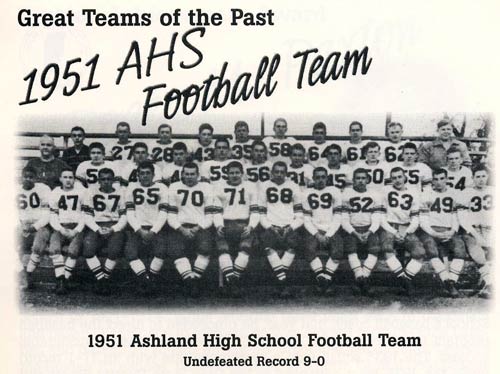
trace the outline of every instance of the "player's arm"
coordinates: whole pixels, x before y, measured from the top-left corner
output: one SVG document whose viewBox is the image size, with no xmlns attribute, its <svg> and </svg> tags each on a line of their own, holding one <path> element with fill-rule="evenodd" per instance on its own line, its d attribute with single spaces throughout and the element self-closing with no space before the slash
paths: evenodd
<svg viewBox="0 0 500 374">
<path fill-rule="evenodd" d="M 369 232 L 374 233 L 380 228 L 381 219 L 383 210 L 381 205 L 380 203 L 377 205 L 375 205 L 371 214 L 371 224 L 368 230 Z"/>
<path fill-rule="evenodd" d="M 133 230 L 135 232 L 142 228 L 136 217 L 135 210 L 135 205 L 133 197 L 133 193 L 132 188 L 128 188 L 126 191 L 125 205 L 126 209 L 126 217 L 129 224 Z"/>
<path fill-rule="evenodd" d="M 85 195 L 83 203 L 81 208 L 84 215 L 84 217 L 85 225 L 90 229 L 95 232 L 98 232 L 100 228 L 98 224 L 97 224 L 95 220 L 95 216 L 92 201 L 92 193 L 88 190 L 86 195 Z"/>
<path fill-rule="evenodd" d="M 350 214 L 349 214 L 351 207 L 349 201 L 349 197 L 345 195 L 343 195 L 342 204 L 342 211 L 341 224 L 343 229 L 349 234 L 354 234 L 355 230 L 351 223 L 350 218 Z"/>
<path fill-rule="evenodd" d="M 204 219 L 200 226 L 203 229 L 207 229 L 213 225 L 214 218 L 214 214 L 216 211 L 214 204 L 214 190 L 210 184 L 205 184 L 206 188 L 205 186 L 203 193 L 205 194 L 204 218 Z"/>
<path fill-rule="evenodd" d="M 41 214 L 38 220 L 32 224 L 33 230 L 37 231 L 41 228 L 46 226 L 50 221 L 50 195 L 51 191 L 48 186 L 44 186 L 43 191 L 40 196 L 41 204 L 40 208 L 41 210 Z"/>
<path fill-rule="evenodd" d="M 333 194 L 334 202 L 333 206 L 332 207 L 333 214 L 333 218 L 331 223 L 326 233 L 325 232 L 325 236 L 329 238 L 334 236 L 335 234 L 341 226 L 341 222 L 343 210 L 342 203 L 342 197 L 341 193 L 336 193 L 338 194 Z"/>
<path fill-rule="evenodd" d="M 170 226 L 171 227 L 175 230 L 179 230 L 180 227 L 181 229 L 181 224 L 178 218 L 178 208 L 176 200 L 176 190 L 175 190 L 171 188 L 168 191 L 168 204 L 167 208 L 168 214 L 168 222 Z"/>
<path fill-rule="evenodd" d="M 432 228 L 429 222 L 429 216 L 430 210 L 429 205 L 430 207 L 431 202 L 423 202 L 421 206 L 419 214 L 420 226 L 424 232 L 425 232 L 431 236 L 437 238 L 443 238 L 443 235 L 432 229 Z"/>
<path fill-rule="evenodd" d="M 259 223 L 261 218 L 258 197 L 258 193 L 257 189 L 254 184 L 250 186 L 252 187 L 249 187 L 250 193 L 250 203 L 249 210 L 250 214 L 249 221 L 249 225 L 251 229 L 255 229 L 258 225 Z"/>
<path fill-rule="evenodd" d="M 213 223 L 216 228 L 218 232 L 224 227 L 223 214 L 223 207 L 220 196 L 216 195 L 214 198 L 213 211 Z"/>
<path fill-rule="evenodd" d="M 84 229 L 86 224 L 85 223 L 85 218 L 84 213 L 82 210 L 82 199 L 86 194 L 84 190 L 81 190 L 79 195 L 78 198 L 78 211 L 77 211 L 80 216 L 80 218 L 77 225 L 73 230 L 74 234 L 81 233 Z"/>
<path fill-rule="evenodd" d="M 261 226 L 265 229 L 270 229 L 271 225 L 267 217 L 268 205 L 267 206 L 266 193 L 266 187 L 267 183 L 264 183 L 259 189 L 259 194 L 258 194 L 260 198 L 259 208 L 260 214 L 260 222 Z"/>
<path fill-rule="evenodd" d="M 406 231 L 406 235 L 411 234 L 413 234 L 418 228 L 420 224 L 419 211 L 418 206 L 420 205 L 414 204 L 410 212 L 410 224 L 407 228 Z"/>
<path fill-rule="evenodd" d="M 293 206 L 294 218 L 290 226 L 292 230 L 295 230 L 302 226 L 304 222 L 304 218 L 302 200 L 302 194 L 298 185 L 294 185 L 293 188 Z"/>
<path fill-rule="evenodd" d="M 50 224 L 53 229 L 57 231 L 62 232 L 64 231 L 64 229 L 61 225 L 59 220 L 59 216 L 58 199 L 59 195 L 54 191 L 51 195 L 50 208 Z"/>
<path fill-rule="evenodd" d="M 304 224 L 305 229 L 313 236 L 315 236 L 319 232 L 317 228 L 314 224 L 312 220 L 312 210 L 308 202 L 307 198 L 304 198 L 303 208 Z"/>
</svg>

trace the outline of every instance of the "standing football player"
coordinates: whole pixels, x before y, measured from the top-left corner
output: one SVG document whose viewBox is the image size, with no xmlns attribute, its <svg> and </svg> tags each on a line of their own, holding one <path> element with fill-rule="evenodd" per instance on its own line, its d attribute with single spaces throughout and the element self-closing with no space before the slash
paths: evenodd
<svg viewBox="0 0 500 374">
<path fill-rule="evenodd" d="M 212 126 L 208 123 L 204 123 L 199 126 L 198 133 L 198 139 L 194 140 L 188 145 L 188 149 L 191 155 L 193 161 L 199 164 L 205 161 L 213 160 L 214 156 L 214 147 L 213 134 L 214 130 Z"/>
<path fill-rule="evenodd" d="M 138 167 L 142 162 L 147 161 L 149 156 L 148 151 L 148 146 L 143 142 L 136 142 L 133 147 L 133 160 L 126 160 L 120 163 L 120 167 L 116 166 L 115 167 L 116 172 L 122 185 L 126 186 L 130 183 L 134 183 L 138 182 Z M 153 164 L 154 170 L 154 181 L 160 180 L 162 177 L 162 170 L 157 164 Z"/>
<path fill-rule="evenodd" d="M 75 177 L 86 187 L 90 187 L 98 182 L 98 171 L 104 168 L 113 169 L 115 166 L 113 162 L 105 160 L 105 148 L 103 144 L 98 142 L 94 142 L 89 145 L 90 155 L 90 160 L 84 161 L 80 164 L 76 170 Z"/>
<path fill-rule="evenodd" d="M 472 179 L 472 171 L 467 167 L 462 165 L 463 161 L 460 150 L 456 148 L 451 148 L 446 151 L 447 159 L 447 167 L 443 168 L 448 171 L 448 180 L 447 184 L 449 188 L 455 189 L 459 191 L 463 191 L 467 188 L 472 187 L 473 183 Z"/>
<path fill-rule="evenodd" d="M 168 186 L 173 183 L 177 182 L 181 180 L 181 173 L 183 167 L 187 161 L 188 154 L 188 150 L 186 144 L 182 142 L 177 142 L 172 146 L 173 152 L 173 163 L 165 163 L 161 162 L 156 164 L 161 166 L 162 170 L 162 179 Z"/>
<path fill-rule="evenodd" d="M 386 183 L 390 180 L 390 170 L 391 168 L 389 164 L 383 161 L 380 161 L 380 146 L 375 142 L 369 142 L 365 144 L 364 152 L 365 156 L 365 160 L 361 161 L 356 164 L 354 168 L 362 168 L 367 171 L 369 176 L 368 180 L 368 184 L 375 188 L 379 189 L 383 188 Z"/>
<path fill-rule="evenodd" d="M 342 190 L 348 187 L 352 186 L 352 168 L 348 165 L 341 163 L 342 154 L 342 150 L 340 146 L 336 144 L 331 144 L 325 150 L 328 163 L 325 168 L 326 168 L 328 174 L 327 179 L 327 186 L 333 186 L 337 188 Z"/>
<path fill-rule="evenodd" d="M 302 188 L 304 188 L 311 184 L 312 182 L 313 167 L 308 164 L 304 164 L 305 158 L 305 149 L 302 145 L 297 143 L 292 146 L 291 150 L 290 159 L 291 161 L 288 167 L 287 177 Z"/>
<path fill-rule="evenodd" d="M 325 151 L 329 144 L 326 141 L 326 137 L 327 133 L 326 126 L 323 122 L 318 122 L 314 124 L 312 131 L 313 140 L 306 143 L 305 147 L 307 151 L 307 158 L 309 163 L 312 167 L 325 166 L 327 163 L 327 154 Z"/>
<path fill-rule="evenodd" d="M 152 161 L 156 163 L 158 162 L 171 163 L 173 162 L 173 152 L 172 129 L 169 124 L 161 124 L 158 128 L 158 138 L 151 141 L 149 145 L 151 162 Z"/>
<path fill-rule="evenodd" d="M 245 176 L 246 180 L 255 183 L 259 183 L 264 182 L 270 179 L 270 172 L 272 167 L 272 163 L 267 160 L 267 148 L 264 142 L 259 140 L 255 140 L 252 145 L 252 158 L 249 163 L 245 163 L 244 167 L 245 171 Z"/>
<path fill-rule="evenodd" d="M 218 182 L 222 180 L 227 180 L 227 166 L 231 161 L 229 158 L 230 152 L 229 141 L 223 137 L 219 139 L 215 140 L 214 144 L 215 148 L 214 155 L 214 159 L 203 162 L 200 169 L 201 178 L 209 182 L 214 183 Z"/>
<path fill-rule="evenodd" d="M 403 153 L 404 142 L 402 139 L 403 131 L 403 127 L 401 123 L 396 122 L 392 122 L 387 125 L 387 131 L 389 139 L 390 140 L 386 141 L 380 142 L 382 156 L 384 161 L 390 164 L 392 164 L 404 161 L 403 160 L 402 152 Z"/>
<path fill-rule="evenodd" d="M 268 152 L 269 161 L 273 162 L 279 161 L 288 162 L 290 156 L 291 150 L 292 145 L 298 141 L 292 137 L 287 137 L 286 133 L 288 129 L 287 125 L 287 121 L 283 118 L 279 118 L 275 120 L 273 127 L 274 136 L 270 136 L 266 137 L 262 140 L 265 144 Z"/>
<path fill-rule="evenodd" d="M 130 135 L 131 135 L 130 126 L 127 122 L 119 122 L 116 126 L 115 134 L 117 135 L 118 139 L 110 143 L 111 144 L 107 147 L 110 153 L 109 156 L 110 160 L 115 161 L 119 161 L 132 160 L 133 154 L 133 148 L 134 144 L 132 140 L 129 139 Z"/>
<path fill-rule="evenodd" d="M 413 143 L 409 142 L 403 146 L 403 162 L 398 165 L 403 169 L 407 178 L 407 183 L 411 186 L 419 188 L 423 190 L 428 187 L 430 188 L 432 180 L 432 171 L 429 166 L 421 162 L 417 162 L 418 156 L 417 146 Z"/>
<path fill-rule="evenodd" d="M 343 143 L 342 148 L 343 161 L 349 165 L 353 166 L 361 160 L 365 160 L 365 156 L 363 152 L 365 143 L 363 140 L 363 126 L 359 121 L 355 121 L 349 124 L 349 131 L 350 139 L 347 143 Z"/>
<path fill-rule="evenodd" d="M 249 128 L 248 124 L 244 121 L 237 121 L 234 126 L 234 140 L 230 141 L 231 154 L 231 158 L 242 162 L 251 160 L 252 155 L 252 141 L 249 137 Z"/>
</svg>

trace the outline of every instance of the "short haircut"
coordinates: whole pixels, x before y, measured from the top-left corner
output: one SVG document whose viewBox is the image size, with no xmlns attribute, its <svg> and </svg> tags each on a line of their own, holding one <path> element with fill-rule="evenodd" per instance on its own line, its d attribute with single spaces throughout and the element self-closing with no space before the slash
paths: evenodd
<svg viewBox="0 0 500 374">
<path fill-rule="evenodd" d="M 98 178 L 100 178 L 105 174 L 111 174 L 114 178 L 115 174 L 114 171 L 110 168 L 103 168 L 99 170 L 98 174 Z"/>
<path fill-rule="evenodd" d="M 80 126 L 76 126 L 72 128 L 70 132 L 79 131 L 83 133 L 84 134 L 85 134 L 85 130 L 81 127 Z"/>
<path fill-rule="evenodd" d="M 452 153 L 460 153 L 461 156 L 461 150 L 456 147 L 450 147 L 446 152 L 446 154 L 447 156 L 451 154 Z"/>
<path fill-rule="evenodd" d="M 183 166 L 182 171 L 183 172 L 188 168 L 192 169 L 196 169 L 196 172 L 199 173 L 199 168 L 197 164 L 193 162 L 188 162 Z"/>
<path fill-rule="evenodd" d="M 123 121 L 118 123 L 117 122 L 116 129 L 118 129 L 118 127 L 127 127 L 127 128 L 130 132 L 130 125 L 126 122 Z"/>
<path fill-rule="evenodd" d="M 100 149 L 104 154 L 105 152 L 105 147 L 102 143 L 98 142 L 94 142 L 89 145 L 89 151 L 96 148 Z"/>
<path fill-rule="evenodd" d="M 395 167 L 390 170 L 390 174 L 392 177 L 392 174 L 398 172 L 402 172 L 404 175 L 404 169 L 398 166 L 399 167 Z"/>
<path fill-rule="evenodd" d="M 70 172 L 74 175 L 75 173 L 73 169 L 70 167 L 66 166 L 62 168 L 60 175 L 62 175 L 62 173 L 66 172 Z"/>
<path fill-rule="evenodd" d="M 172 129 L 171 125 L 164 123 L 165 124 L 160 124 L 158 128 L 158 133 L 161 129 L 165 128 L 168 128 L 171 132 L 172 130 Z"/>
<path fill-rule="evenodd" d="M 142 169 L 149 169 L 154 175 L 154 165 L 152 161 L 146 160 L 147 161 L 143 161 L 138 164 L 137 170 Z"/>
<path fill-rule="evenodd" d="M 50 140 L 53 145 L 55 145 L 54 138 L 51 136 L 47 134 L 43 134 L 39 139 L 40 144 L 41 143 L 43 139 L 46 139 Z"/>
<path fill-rule="evenodd" d="M 330 144 L 330 145 L 326 147 L 325 151 L 327 155 L 329 154 L 330 150 L 332 150 L 333 149 L 338 151 L 340 156 L 342 153 L 342 148 L 337 144 Z"/>
<path fill-rule="evenodd" d="M 326 127 L 325 123 L 321 122 L 318 122 L 313 125 L 313 131 L 318 130 L 316 129 L 321 129 L 325 131 L 326 134 Z"/>
<path fill-rule="evenodd" d="M 388 130 L 389 129 L 393 127 L 400 127 L 402 129 L 403 127 L 401 123 L 397 122 L 390 122 L 387 126 Z"/>
<path fill-rule="evenodd" d="M 229 142 L 227 138 L 219 138 L 215 140 L 214 145 L 215 146 L 218 144 L 216 143 L 221 143 L 221 142 L 225 143 L 228 147 L 230 146 Z"/>
<path fill-rule="evenodd" d="M 380 151 L 380 146 L 377 142 L 371 141 L 367 143 L 366 143 L 364 147 L 363 148 L 363 154 L 367 154 L 365 153 L 370 149 L 374 148 L 378 148 Z"/>
<path fill-rule="evenodd" d="M 285 173 L 288 169 L 287 164 L 285 162 L 281 161 L 277 161 L 273 164 L 272 169 L 273 170 L 277 167 L 284 167 L 285 169 Z"/>
<path fill-rule="evenodd" d="M 483 164 L 478 165 L 480 166 L 475 167 L 472 171 L 473 176 L 475 176 L 476 173 L 481 171 L 485 171 L 488 175 L 490 174 L 490 170 Z"/>
<path fill-rule="evenodd" d="M 291 147 L 290 156 L 291 154 L 294 150 L 299 150 L 303 152 L 304 153 L 306 152 L 304 146 L 302 144 L 298 143 L 295 144 Z"/>
<path fill-rule="evenodd" d="M 358 168 L 354 170 L 353 174 L 353 178 L 355 178 L 356 174 L 365 174 L 367 177 L 369 174 L 369 173 L 367 169 L 363 168 Z"/>
<path fill-rule="evenodd" d="M 437 128 L 439 129 L 445 126 L 450 125 L 451 125 L 451 122 L 447 119 L 444 119 L 440 120 L 437 124 Z"/>
<path fill-rule="evenodd" d="M 350 123 L 349 128 L 349 132 L 352 131 L 352 127 L 356 125 L 360 126 L 361 131 L 363 131 L 363 126 L 360 122 L 356 121 L 354 121 Z"/>
<path fill-rule="evenodd" d="M 286 126 L 288 125 L 286 119 L 279 117 L 281 118 L 278 118 L 274 121 L 273 126 L 273 127 L 276 126 L 277 123 L 279 122 L 283 122 Z"/>
<path fill-rule="evenodd" d="M 30 166 L 27 166 L 22 169 L 22 175 L 26 174 L 27 173 L 32 173 L 36 175 L 37 175 L 37 170 L 34 168 Z"/>
<path fill-rule="evenodd" d="M 243 168 L 242 164 L 238 161 L 231 161 L 226 167 L 229 172 L 230 167 L 231 168 L 238 168 L 242 174 L 243 172 Z"/>
<path fill-rule="evenodd" d="M 448 173 L 446 169 L 442 168 L 440 168 L 433 170 L 432 173 L 433 178 L 434 176 L 443 174 L 447 177 L 448 177 Z"/>
<path fill-rule="evenodd" d="M 257 146 L 259 145 L 264 147 L 267 151 L 267 145 L 261 140 L 254 140 L 252 144 L 252 150 Z"/>
<path fill-rule="evenodd" d="M 416 151 L 417 153 L 418 149 L 417 151 L 417 147 L 414 143 L 410 142 L 408 142 L 403 145 L 403 153 L 405 149 L 412 149 Z"/>
<path fill-rule="evenodd" d="M 208 123 L 204 123 L 199 126 L 198 133 L 199 134 L 205 130 L 209 130 L 212 134 L 214 131 L 213 127 L 209 124 Z"/>
<path fill-rule="evenodd" d="M 313 177 L 318 173 L 323 172 L 327 174 L 328 174 L 328 172 L 326 168 L 322 167 L 316 167 L 313 171 Z"/>
<path fill-rule="evenodd" d="M 134 152 L 139 148 L 145 148 L 147 152 L 148 148 L 148 147 L 146 143 L 142 142 L 136 142 L 133 147 L 133 152 Z"/>
<path fill-rule="evenodd" d="M 249 130 L 249 126 L 247 122 L 243 121 L 240 120 L 235 123 L 234 128 L 235 132 L 238 128 L 244 127 L 248 130 Z"/>
<path fill-rule="evenodd" d="M 183 142 L 175 142 L 172 147 L 173 151 L 179 150 L 183 150 L 183 151 L 187 152 L 187 147 L 185 143 Z"/>
</svg>

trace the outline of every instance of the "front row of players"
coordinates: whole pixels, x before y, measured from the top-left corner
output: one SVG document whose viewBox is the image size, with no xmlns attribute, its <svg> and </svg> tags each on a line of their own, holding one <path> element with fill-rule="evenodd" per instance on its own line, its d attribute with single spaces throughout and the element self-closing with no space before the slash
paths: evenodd
<svg viewBox="0 0 500 374">
<path fill-rule="evenodd" d="M 272 165 L 271 179 L 258 185 L 243 179 L 243 166 L 236 160 L 227 165 L 228 180 L 213 184 L 200 181 L 198 165 L 187 162 L 182 169 L 182 178 L 168 187 L 154 180 L 155 167 L 150 161 L 142 161 L 137 168 L 138 181 L 124 189 L 117 183 L 112 168 L 101 168 L 98 173 L 98 183 L 86 189 L 76 183 L 72 170 L 64 170 L 60 177 L 62 186 L 51 191 L 46 185 L 34 183 L 35 171 L 28 167 L 23 170 L 23 183 L 19 201 L 21 223 L 20 234 L 22 246 L 31 248 L 31 256 L 26 269 L 28 286 L 32 286 L 32 274 L 46 249 L 53 262 L 57 282 L 56 293 L 65 293 L 78 257 L 82 254 L 96 279 L 96 292 L 109 293 L 108 280 L 122 252 L 137 277 L 140 290 L 145 293 L 153 292 L 158 283 L 157 278 L 167 257 L 172 260 L 184 283 L 186 292 L 194 297 L 199 295 L 202 276 L 216 248 L 226 288 L 234 297 L 240 293 L 239 280 L 251 257 L 260 249 L 264 251 L 277 281 L 282 296 L 291 296 L 287 275 L 296 253 L 302 251 L 316 277 L 318 292 L 333 294 L 332 277 L 345 255 L 354 274 L 357 288 L 362 294 L 370 294 L 369 277 L 379 258 L 384 260 L 407 294 L 411 295 L 414 290 L 412 279 L 419 272 L 426 257 L 441 280 L 448 295 L 457 298 L 456 283 L 463 267 L 467 251 L 478 265 L 483 285 L 479 295 L 487 297 L 492 293 L 488 256 L 492 194 L 487 182 L 489 172 L 482 166 L 473 172 L 474 187 L 459 194 L 447 187 L 447 171 L 441 168 L 433 172 L 431 189 L 423 193 L 407 185 L 405 171 L 397 166 L 390 171 L 392 185 L 378 190 L 367 188 L 369 176 L 367 171 L 361 168 L 354 171 L 352 188 L 340 189 L 327 185 L 328 171 L 323 167 L 314 168 L 313 186 L 304 190 L 287 178 L 287 165 L 279 161 Z M 411 257 L 403 266 L 397 255 L 400 249 Z M 148 248 L 153 257 L 148 267 L 141 259 Z M 96 255 L 104 253 L 106 257 L 103 266 Z"/>
</svg>

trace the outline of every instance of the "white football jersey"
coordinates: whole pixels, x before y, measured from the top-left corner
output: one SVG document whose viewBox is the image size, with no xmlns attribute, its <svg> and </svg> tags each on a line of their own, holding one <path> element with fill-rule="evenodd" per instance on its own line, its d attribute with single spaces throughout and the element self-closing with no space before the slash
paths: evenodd
<svg viewBox="0 0 500 374">
<path fill-rule="evenodd" d="M 111 192 L 107 193 L 100 190 L 99 186 L 95 185 L 87 189 L 86 194 L 83 201 L 82 210 L 84 213 L 94 217 L 94 222 L 99 223 L 117 222 L 121 216 L 126 213 L 125 202 L 125 192 L 123 188 L 115 186 Z"/>
<path fill-rule="evenodd" d="M 311 221 L 317 229 L 322 231 L 327 232 L 332 223 L 335 215 L 341 214 L 342 210 L 342 194 L 338 188 L 331 186 L 319 190 L 315 188 L 307 188 L 304 192 L 303 197 L 304 215 L 311 217 Z"/>
<path fill-rule="evenodd" d="M 448 228 L 452 228 L 453 224 L 456 219 L 456 210 L 459 203 L 459 192 L 449 188 L 446 191 L 440 192 L 430 189 L 426 190 L 421 197 L 421 202 L 420 217 L 425 217 L 431 226 Z"/>
<path fill-rule="evenodd" d="M 116 166 L 117 168 L 116 162 L 109 161 L 105 161 L 100 165 L 95 165 L 90 161 L 85 161 L 80 163 L 75 173 L 75 176 L 78 177 L 87 182 L 88 188 L 92 185 L 97 184 L 98 180 L 98 173 L 101 169 L 108 168 L 112 170 L 116 176 L 117 174 Z"/>
<path fill-rule="evenodd" d="M 183 167 L 184 166 L 179 166 L 173 163 L 164 163 L 160 162 L 158 165 L 162 168 L 162 179 L 167 180 L 169 184 L 171 184 L 177 182 L 181 180 L 181 174 Z"/>
<path fill-rule="evenodd" d="M 310 164 L 305 164 L 299 168 L 293 168 L 290 163 L 287 168 L 287 178 L 295 183 L 301 187 L 305 188 L 308 184 L 312 182 L 313 172 L 313 168 Z"/>
<path fill-rule="evenodd" d="M 135 142 L 130 140 L 125 144 L 120 144 L 117 139 L 113 139 L 110 143 L 106 142 L 107 155 L 113 159 L 111 160 L 119 161 L 132 160 L 133 156 L 133 149 Z"/>
<path fill-rule="evenodd" d="M 214 188 L 215 199 L 214 203 L 215 207 L 222 210 L 222 216 L 224 220 L 246 220 L 250 218 L 250 214 L 259 214 L 258 197 L 258 191 L 255 183 L 244 181 L 239 185 L 235 186 L 227 183 L 227 180 L 218 184 Z"/>
<path fill-rule="evenodd" d="M 462 166 L 456 171 L 452 171 L 448 168 L 444 168 L 448 173 L 448 181 L 447 183 L 448 187 L 461 191 L 465 190 L 465 189 L 473 186 L 472 172 L 468 167 Z"/>
<path fill-rule="evenodd" d="M 487 186 L 482 189 L 472 188 L 468 188 L 460 193 L 460 202 L 457 208 L 465 210 L 465 215 L 467 218 L 467 223 L 476 226 L 491 228 L 492 224 L 494 204 L 493 203 L 494 190 L 491 186 Z"/>
<path fill-rule="evenodd" d="M 230 143 L 231 155 L 231 159 L 236 160 L 238 160 L 242 162 L 251 160 L 251 156 L 253 140 L 249 139 L 247 141 L 243 143 L 239 143 L 234 140 L 231 140 Z"/>
<path fill-rule="evenodd" d="M 218 161 L 214 160 L 210 160 L 202 163 L 200 170 L 200 176 L 213 183 L 228 179 L 227 172 L 227 165 L 234 160 Z"/>
<path fill-rule="evenodd" d="M 280 185 L 270 180 L 260 184 L 259 194 L 261 210 L 271 225 L 281 226 L 281 227 L 289 225 L 293 222 L 296 214 L 303 215 L 303 210 L 301 194 L 299 186 L 290 180 L 285 180 L 285 182 Z"/>
<path fill-rule="evenodd" d="M 31 224 L 36 222 L 44 215 L 49 214 L 49 207 L 51 192 L 50 188 L 46 185 L 42 183 L 35 183 L 32 189 L 26 191 L 22 186 L 17 196 L 18 207 L 19 211 L 19 218 L 21 222 Z"/>
<path fill-rule="evenodd" d="M 167 144 L 163 144 L 159 143 L 159 140 L 155 139 L 156 140 L 149 141 L 148 144 L 149 153 L 151 161 L 155 162 L 159 162 L 172 163 L 173 161 L 173 146 L 174 142 L 172 141 Z"/>
<path fill-rule="evenodd" d="M 352 166 L 360 161 L 365 159 L 363 152 L 363 148 L 367 141 L 362 141 L 358 144 L 353 144 L 348 141 L 346 142 L 341 142 L 340 144 L 342 151 L 342 160 L 348 164 Z"/>
<path fill-rule="evenodd" d="M 342 190 L 346 188 L 352 186 L 352 176 L 353 170 L 350 165 L 345 164 L 341 164 L 338 169 L 333 168 L 325 167 L 328 173 L 327 178 L 327 186 L 333 186 L 337 188 Z"/>
<path fill-rule="evenodd" d="M 170 186 L 168 199 L 169 207 L 169 224 L 175 229 L 179 228 L 170 220 L 173 219 L 180 224 L 191 224 L 198 225 L 202 227 L 208 227 L 207 222 L 211 222 L 214 208 L 214 194 L 213 187 L 208 183 L 204 182 L 200 182 L 195 185 L 190 187 L 181 182 L 176 182 Z"/>
<path fill-rule="evenodd" d="M 282 161 L 288 164 L 292 146 L 298 142 L 292 137 L 287 137 L 283 139 L 278 139 L 274 137 L 270 136 L 266 137 L 262 140 L 266 145 L 268 153 L 268 159 L 273 163 L 278 161 Z"/>
<path fill-rule="evenodd" d="M 402 141 L 398 143 L 394 143 L 390 141 L 381 141 L 379 143 L 382 159 L 386 162 L 392 165 L 393 164 L 398 163 L 403 161 L 402 155 L 403 151 L 403 147 L 406 141 Z"/>
<path fill-rule="evenodd" d="M 57 187 L 52 191 L 50 199 L 50 211 L 58 215 L 59 223 L 63 224 L 70 223 L 80 223 L 84 217 L 81 209 L 86 192 L 86 189 L 76 183 L 73 188 L 67 191 L 62 189 L 61 187 Z"/>
<path fill-rule="evenodd" d="M 160 210 L 167 212 L 168 204 L 168 189 L 164 184 L 156 182 L 147 187 L 143 186 L 138 182 L 133 182 L 127 187 L 125 193 L 125 204 L 127 212 L 133 212 L 136 220 L 142 226 L 153 226 L 157 219 Z"/>
<path fill-rule="evenodd" d="M 264 163 L 259 165 L 254 165 L 250 163 L 243 165 L 244 169 L 245 179 L 251 182 L 255 183 L 260 182 L 264 182 L 270 180 L 272 166 L 271 162 L 268 161 Z"/>
<path fill-rule="evenodd" d="M 206 146 L 201 145 L 198 139 L 195 139 L 188 143 L 187 142 L 188 152 L 192 154 L 193 161 L 199 164 L 206 161 L 213 160 L 214 154 L 215 140 L 212 140 L 210 144 Z"/>
<path fill-rule="evenodd" d="M 390 171 L 393 167 L 385 162 L 381 161 L 375 164 L 369 164 L 365 161 L 361 161 L 353 166 L 354 171 L 359 168 L 364 169 L 368 171 L 368 185 L 378 188 L 382 188 L 389 182 L 390 178 Z"/>
<path fill-rule="evenodd" d="M 116 171 L 117 175 L 130 183 L 134 183 L 138 182 L 138 178 L 137 169 L 138 165 L 132 160 L 121 163 L 120 167 L 117 167 Z M 154 164 L 154 175 L 153 180 L 156 181 L 161 179 L 163 174 L 161 169 L 158 165 Z"/>
<path fill-rule="evenodd" d="M 403 224 L 405 225 L 411 222 L 412 217 L 418 216 L 420 209 L 420 190 L 417 188 L 409 188 L 407 187 L 403 190 L 399 190 L 392 186 L 388 186 L 382 190 L 383 204 L 383 208 L 386 215 L 386 219 L 388 223 Z"/>
<path fill-rule="evenodd" d="M 423 190 L 423 188 L 431 185 L 432 179 L 432 171 L 429 166 L 420 162 L 418 162 L 411 166 L 406 166 L 402 163 L 399 163 L 397 166 L 401 167 L 404 171 L 407 178 L 407 184 L 415 187 L 420 186 Z"/>
<path fill-rule="evenodd" d="M 371 226 L 372 220 L 372 214 L 376 213 L 380 213 L 383 211 L 382 200 L 377 190 L 369 187 L 365 192 L 359 192 L 351 188 L 345 189 L 342 196 L 342 208 L 343 212 L 347 213 L 349 217 L 349 221 L 353 227 Z"/>
<path fill-rule="evenodd" d="M 314 168 L 320 166 L 326 166 L 328 163 L 325 150 L 331 143 L 327 142 L 321 143 L 323 144 L 318 144 L 313 141 L 302 142 L 306 150 L 306 155 L 310 165 Z"/>
</svg>

